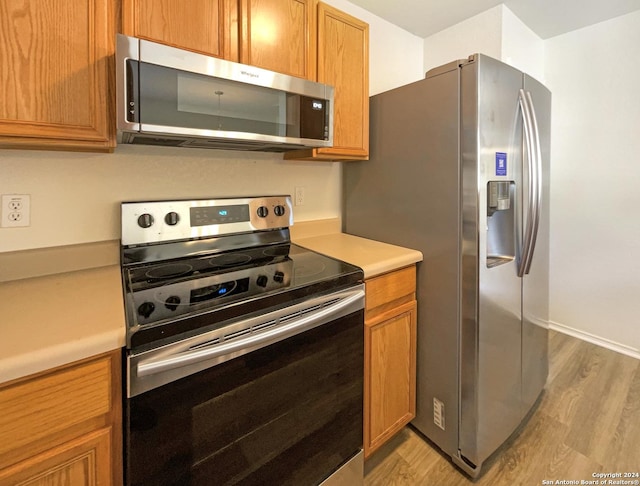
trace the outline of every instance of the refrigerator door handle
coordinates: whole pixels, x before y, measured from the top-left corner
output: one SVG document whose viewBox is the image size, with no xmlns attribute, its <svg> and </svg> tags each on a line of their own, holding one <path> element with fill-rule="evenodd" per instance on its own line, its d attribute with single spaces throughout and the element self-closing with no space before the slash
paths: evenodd
<svg viewBox="0 0 640 486">
<path fill-rule="evenodd" d="M 540 218 L 542 191 L 542 155 L 541 150 L 540 137 L 535 109 L 530 92 L 526 92 L 526 99 L 528 103 L 530 112 L 533 131 L 533 145 L 535 157 L 531 164 L 535 164 L 533 169 L 536 174 L 536 196 L 534 202 L 534 214 L 533 229 L 531 237 L 531 244 L 529 254 L 524 272 L 525 274 L 529 273 L 535 249 Z"/>
<path fill-rule="evenodd" d="M 518 276 L 523 277 L 529 265 L 534 227 L 535 211 L 535 203 L 537 199 L 537 171 L 534 170 L 535 150 L 534 146 L 533 123 L 530 106 L 525 89 L 519 89 L 519 103 L 523 118 L 524 136 L 527 148 L 528 187 L 528 205 L 525 234 L 522 243 L 521 255 L 518 267 Z"/>
</svg>

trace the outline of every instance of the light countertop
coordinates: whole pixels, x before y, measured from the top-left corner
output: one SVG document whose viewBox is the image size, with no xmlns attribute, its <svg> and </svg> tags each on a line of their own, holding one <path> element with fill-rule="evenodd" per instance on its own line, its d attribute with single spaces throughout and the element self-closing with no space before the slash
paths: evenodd
<svg viewBox="0 0 640 486">
<path fill-rule="evenodd" d="M 418 251 L 342 233 L 335 233 L 294 239 L 294 243 L 317 252 L 339 259 L 357 266 L 363 269 L 365 278 L 368 278 L 417 263 L 423 259 L 422 253 Z"/>
<path fill-rule="evenodd" d="M 0 383 L 43 371 L 78 360 L 122 347 L 125 343 L 125 324 L 120 267 L 115 265 L 103 267 L 4 282 L 0 283 L 0 372 Z"/>
</svg>

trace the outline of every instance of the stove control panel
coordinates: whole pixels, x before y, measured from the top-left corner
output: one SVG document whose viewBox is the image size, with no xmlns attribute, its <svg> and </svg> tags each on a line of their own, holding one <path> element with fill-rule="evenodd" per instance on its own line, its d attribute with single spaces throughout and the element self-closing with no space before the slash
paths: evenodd
<svg viewBox="0 0 640 486">
<path fill-rule="evenodd" d="M 137 202 L 123 202 L 121 206 L 122 224 L 122 246 L 128 246 L 223 235 L 281 228 L 293 225 L 292 201 L 289 195 L 239 198 Z"/>
<path fill-rule="evenodd" d="M 141 289 L 132 293 L 133 308 L 135 313 L 135 322 L 140 325 L 145 325 L 186 314 L 209 309 L 216 306 L 289 286 L 291 282 L 293 271 L 293 263 L 290 259 L 281 262 L 204 277 Z"/>
</svg>

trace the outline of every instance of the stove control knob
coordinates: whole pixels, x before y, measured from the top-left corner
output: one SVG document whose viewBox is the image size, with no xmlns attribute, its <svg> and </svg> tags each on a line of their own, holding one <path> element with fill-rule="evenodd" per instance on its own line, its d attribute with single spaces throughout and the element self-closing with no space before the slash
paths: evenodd
<svg viewBox="0 0 640 486">
<path fill-rule="evenodd" d="M 149 302 L 144 302 L 139 306 L 137 310 L 138 314 L 146 319 L 147 318 L 152 314 L 155 309 L 155 305 L 153 303 Z"/>
<path fill-rule="evenodd" d="M 274 211 L 275 215 L 281 217 L 279 216 L 283 216 L 285 213 L 285 207 L 281 205 L 277 205 L 276 207 L 275 205 Z"/>
<path fill-rule="evenodd" d="M 268 208 L 264 206 L 260 206 L 257 210 L 257 214 L 260 218 L 264 218 L 268 216 L 269 212 Z"/>
<path fill-rule="evenodd" d="M 147 228 L 151 227 L 154 223 L 154 219 L 152 215 L 147 213 L 143 213 L 145 214 L 140 215 L 137 221 L 139 226 L 142 228 Z"/>
<path fill-rule="evenodd" d="M 282 283 L 284 280 L 284 273 L 280 271 L 276 271 L 274 275 L 273 279 L 275 282 Z"/>
<path fill-rule="evenodd" d="M 178 213 L 174 212 L 170 212 L 166 214 L 164 219 L 166 224 L 171 226 L 175 226 L 179 221 L 179 217 Z"/>
<path fill-rule="evenodd" d="M 268 282 L 268 277 L 264 275 L 260 275 L 257 279 L 256 284 L 261 287 L 266 287 Z"/>
<path fill-rule="evenodd" d="M 175 311 L 180 303 L 181 301 L 180 297 L 176 296 L 171 296 L 166 299 L 165 303 L 165 307 L 171 311 Z"/>
</svg>

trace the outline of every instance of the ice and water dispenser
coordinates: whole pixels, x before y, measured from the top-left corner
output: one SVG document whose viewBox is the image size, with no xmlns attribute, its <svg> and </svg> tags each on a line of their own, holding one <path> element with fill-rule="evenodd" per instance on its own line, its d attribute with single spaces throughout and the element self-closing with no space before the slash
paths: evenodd
<svg viewBox="0 0 640 486">
<path fill-rule="evenodd" d="M 488 267 L 494 267 L 514 260 L 516 244 L 515 227 L 515 181 L 500 180 L 498 181 L 488 181 L 487 186 L 487 253 L 486 258 Z"/>
</svg>

